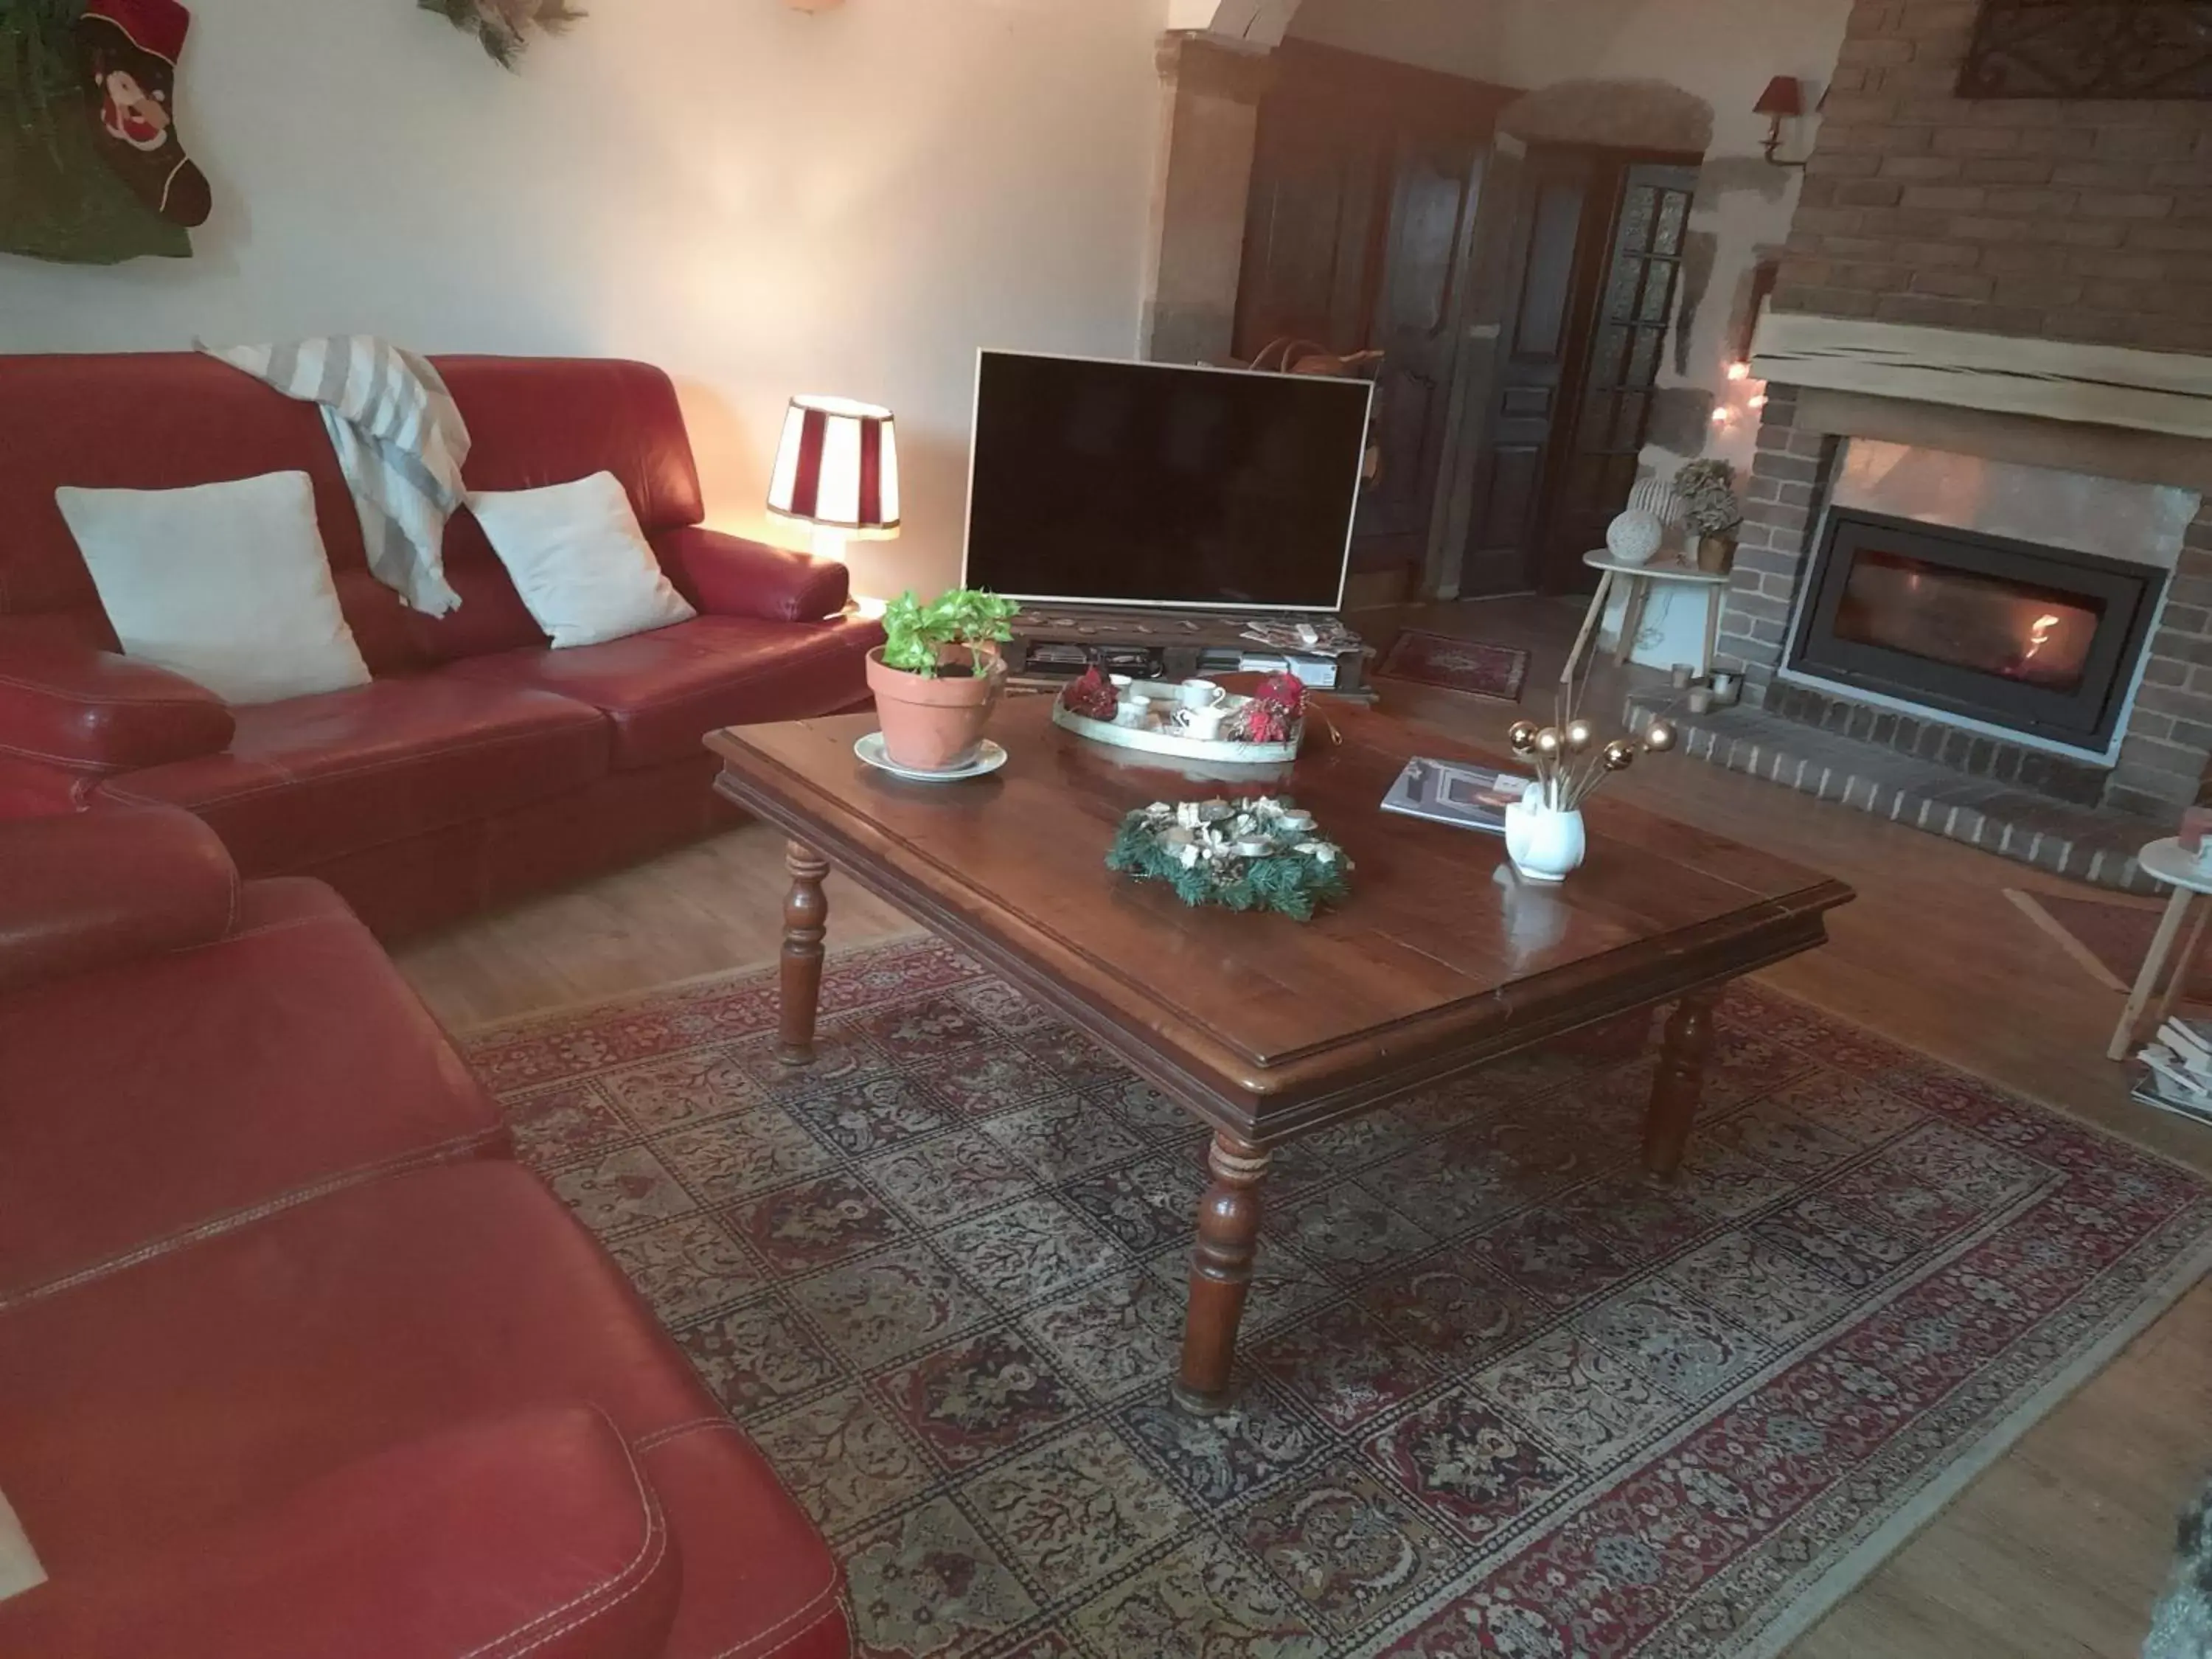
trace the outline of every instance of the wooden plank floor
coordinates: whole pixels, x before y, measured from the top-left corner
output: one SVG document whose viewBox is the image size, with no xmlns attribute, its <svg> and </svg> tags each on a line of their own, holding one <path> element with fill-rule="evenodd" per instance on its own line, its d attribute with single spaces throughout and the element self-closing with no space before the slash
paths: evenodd
<svg viewBox="0 0 2212 1659">
<path fill-rule="evenodd" d="M 1796 1658 L 2132 1659 L 2170 1564 L 2175 1514 L 2212 1469 L 2212 1285 L 2200 1285 L 2078 1393 L 2048 1416 L 1790 1650 Z M 1778 852 L 1850 882 L 1862 897 L 1832 917 L 1832 945 L 1771 971 L 1769 982 L 1887 1036 L 2158 1149 L 2212 1175 L 2212 1133 L 2131 1104 L 2121 1072 L 2101 1057 L 2122 998 L 2087 979 L 2003 895 L 2006 887 L 2063 893 L 2083 890 L 1990 855 L 1679 757 L 1639 764 L 1618 787 L 1653 810 Z M 407 948 L 400 964 L 440 1016 L 458 1029 L 769 960 L 776 951 L 784 880 L 780 836 L 756 825 Z M 1577 603 L 1508 599 L 1360 618 L 1370 641 L 1402 624 L 1531 648 L 1534 659 L 1522 709 L 1542 717 L 1580 612 Z M 1497 741 L 1518 712 L 1495 702 L 1390 683 L 1386 707 L 1455 732 Z M 912 933 L 903 916 L 832 877 L 831 947 L 844 948 Z M 1597 676 L 1589 708 L 1617 714 L 1626 678 L 1608 666 Z"/>
</svg>

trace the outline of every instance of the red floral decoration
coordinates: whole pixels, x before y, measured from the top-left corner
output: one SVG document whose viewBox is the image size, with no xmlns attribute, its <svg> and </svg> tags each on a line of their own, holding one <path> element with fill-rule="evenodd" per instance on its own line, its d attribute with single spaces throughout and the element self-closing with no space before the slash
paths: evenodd
<svg viewBox="0 0 2212 1659">
<path fill-rule="evenodd" d="M 1307 692 L 1302 681 L 1287 672 L 1267 675 L 1253 692 L 1251 702 L 1237 715 L 1233 735 L 1243 742 L 1288 742 L 1297 731 L 1304 711 Z"/>
<path fill-rule="evenodd" d="M 1080 678 L 1068 684 L 1060 694 L 1060 704 L 1072 713 L 1090 719 L 1112 721 L 1116 717 L 1120 695 L 1104 673 L 1094 665 Z"/>
</svg>

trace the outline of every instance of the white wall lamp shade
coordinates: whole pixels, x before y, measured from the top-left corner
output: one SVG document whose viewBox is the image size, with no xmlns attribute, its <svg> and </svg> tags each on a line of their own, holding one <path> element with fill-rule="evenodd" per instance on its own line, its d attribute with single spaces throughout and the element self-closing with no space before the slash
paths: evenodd
<svg viewBox="0 0 2212 1659">
<path fill-rule="evenodd" d="M 769 490 L 768 507 L 772 518 L 814 531 L 827 531 L 846 539 L 889 539 L 899 534 L 901 504 L 894 417 L 888 409 L 842 398 L 804 395 L 791 400 Z"/>
</svg>

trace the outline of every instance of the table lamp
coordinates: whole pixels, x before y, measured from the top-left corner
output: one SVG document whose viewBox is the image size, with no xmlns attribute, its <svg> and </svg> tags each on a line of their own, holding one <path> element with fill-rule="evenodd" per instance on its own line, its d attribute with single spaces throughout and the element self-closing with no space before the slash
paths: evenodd
<svg viewBox="0 0 2212 1659">
<path fill-rule="evenodd" d="M 769 490 L 768 505 L 770 518 L 808 530 L 816 555 L 843 562 L 849 540 L 890 540 L 901 532 L 900 486 L 893 413 L 885 408 L 838 398 L 800 395 L 790 402 Z"/>
</svg>

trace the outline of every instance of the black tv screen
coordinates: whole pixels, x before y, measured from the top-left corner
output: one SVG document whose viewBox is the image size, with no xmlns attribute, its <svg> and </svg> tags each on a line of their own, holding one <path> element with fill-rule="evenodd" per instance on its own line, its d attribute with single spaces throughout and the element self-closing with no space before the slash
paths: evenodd
<svg viewBox="0 0 2212 1659">
<path fill-rule="evenodd" d="M 964 582 L 1018 599 L 1223 608 L 1332 611 L 1340 607 L 1366 439 L 1370 388 L 1366 381 L 1085 360 L 986 350 L 979 367 Z"/>
</svg>

